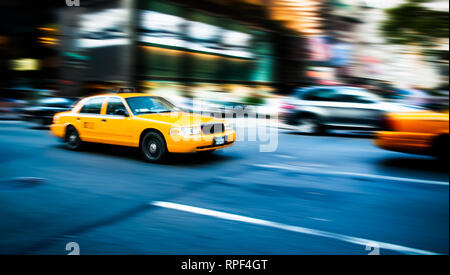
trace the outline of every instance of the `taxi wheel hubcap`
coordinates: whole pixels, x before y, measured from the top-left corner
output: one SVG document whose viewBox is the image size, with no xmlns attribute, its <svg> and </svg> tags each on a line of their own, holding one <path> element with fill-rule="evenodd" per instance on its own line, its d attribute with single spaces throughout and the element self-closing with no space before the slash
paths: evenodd
<svg viewBox="0 0 450 275">
<path fill-rule="evenodd" d="M 146 147 L 146 155 L 147 155 L 149 159 L 154 160 L 158 159 L 160 157 L 161 153 L 161 146 L 158 140 L 154 138 L 152 138 L 148 140 Z"/>
<path fill-rule="evenodd" d="M 155 143 L 151 143 L 149 146 L 149 149 L 150 153 L 154 154 L 157 150 L 157 145 Z"/>
<path fill-rule="evenodd" d="M 72 145 L 76 140 L 77 136 L 73 133 L 69 136 L 69 141 Z"/>
</svg>

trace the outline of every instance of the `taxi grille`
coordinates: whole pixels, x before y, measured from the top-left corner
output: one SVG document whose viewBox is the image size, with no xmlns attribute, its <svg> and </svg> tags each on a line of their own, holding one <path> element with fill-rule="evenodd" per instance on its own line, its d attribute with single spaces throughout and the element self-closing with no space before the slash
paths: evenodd
<svg viewBox="0 0 450 275">
<path fill-rule="evenodd" d="M 225 128 L 223 123 L 207 123 L 209 124 L 205 124 L 201 125 L 202 133 L 206 135 L 212 134 L 223 133 L 225 129 L 223 128 Z"/>
</svg>

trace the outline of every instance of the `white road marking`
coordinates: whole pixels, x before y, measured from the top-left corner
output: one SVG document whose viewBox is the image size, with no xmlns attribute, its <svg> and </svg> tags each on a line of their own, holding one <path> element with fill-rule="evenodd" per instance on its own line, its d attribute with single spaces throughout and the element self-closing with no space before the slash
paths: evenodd
<svg viewBox="0 0 450 275">
<path fill-rule="evenodd" d="M 418 255 L 439 255 L 439 253 L 425 250 L 412 248 L 404 246 L 355 237 L 334 233 L 297 226 L 289 225 L 271 221 L 249 217 L 218 211 L 186 205 L 161 201 L 152 201 L 149 205 L 170 209 L 202 215 L 213 217 L 226 220 L 236 221 L 278 229 L 293 232 L 327 238 L 358 245 L 365 246 L 370 243 L 376 243 L 380 248 L 398 252 L 405 254 Z"/>
<path fill-rule="evenodd" d="M 277 154 L 274 156 L 281 158 L 287 159 L 291 159 L 296 158 L 294 156 L 282 154 Z"/>
<path fill-rule="evenodd" d="M 325 171 L 317 169 L 308 168 L 300 167 L 296 167 L 292 166 L 290 167 L 284 164 L 277 165 L 267 164 L 253 164 L 252 166 L 261 168 L 272 169 L 277 169 L 289 171 L 309 173 L 319 174 L 323 175 L 346 176 L 362 178 L 369 179 L 376 179 L 403 182 L 417 183 L 434 185 L 449 186 L 449 181 L 439 181 L 419 179 L 408 178 L 388 176 L 369 174 L 351 172 L 337 171 Z"/>
<path fill-rule="evenodd" d="M 326 219 L 313 217 L 309 217 L 310 219 L 320 221 L 326 222 L 330 222 L 330 220 Z"/>
</svg>

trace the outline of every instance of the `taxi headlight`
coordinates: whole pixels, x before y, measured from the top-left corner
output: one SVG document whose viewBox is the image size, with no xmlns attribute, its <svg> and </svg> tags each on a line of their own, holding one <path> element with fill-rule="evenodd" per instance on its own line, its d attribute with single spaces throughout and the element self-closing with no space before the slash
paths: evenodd
<svg viewBox="0 0 450 275">
<path fill-rule="evenodd" d="M 199 126 L 195 126 L 191 127 L 175 127 L 170 129 L 170 135 L 185 136 L 193 135 L 197 135 L 201 134 L 201 127 Z"/>
</svg>

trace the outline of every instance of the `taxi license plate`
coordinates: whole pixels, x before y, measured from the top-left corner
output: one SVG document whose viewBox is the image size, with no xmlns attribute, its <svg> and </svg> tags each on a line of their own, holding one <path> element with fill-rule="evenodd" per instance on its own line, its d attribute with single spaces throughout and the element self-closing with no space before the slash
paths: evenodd
<svg viewBox="0 0 450 275">
<path fill-rule="evenodd" d="M 223 145 L 225 142 L 225 137 L 223 136 L 221 137 L 215 137 L 214 140 L 214 144 L 217 145 Z"/>
</svg>

